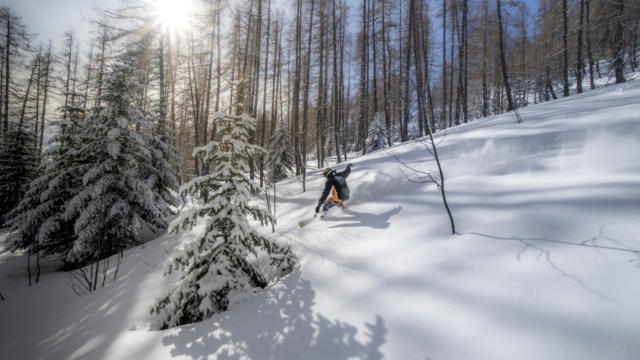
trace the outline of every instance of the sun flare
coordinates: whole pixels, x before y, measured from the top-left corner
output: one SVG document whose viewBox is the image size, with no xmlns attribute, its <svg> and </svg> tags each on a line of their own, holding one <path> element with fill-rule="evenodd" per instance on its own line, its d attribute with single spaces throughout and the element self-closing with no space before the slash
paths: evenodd
<svg viewBox="0 0 640 360">
<path fill-rule="evenodd" d="M 190 2 L 187 0 L 154 0 L 155 13 L 160 23 L 167 27 L 180 30 L 185 28 L 189 25 L 190 11 Z"/>
</svg>

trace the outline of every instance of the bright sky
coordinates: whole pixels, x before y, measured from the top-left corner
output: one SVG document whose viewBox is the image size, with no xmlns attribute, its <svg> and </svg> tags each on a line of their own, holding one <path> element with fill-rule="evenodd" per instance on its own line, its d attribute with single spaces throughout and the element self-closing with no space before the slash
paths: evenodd
<svg viewBox="0 0 640 360">
<path fill-rule="evenodd" d="M 94 8 L 115 9 L 121 0 L 0 0 L 0 5 L 8 5 L 19 15 L 21 16 L 29 31 L 37 34 L 33 43 L 36 47 L 40 42 L 45 43 L 50 39 L 54 42 L 54 48 L 60 48 L 63 38 L 63 32 L 73 28 L 75 33 L 84 45 L 90 37 L 91 21 L 96 15 Z M 534 16 L 538 6 L 538 0 L 526 0 L 531 12 Z M 439 8 L 441 1 L 437 1 L 432 4 L 433 11 Z M 435 25 L 434 31 L 439 33 L 439 27 Z M 273 1 L 286 4 L 288 0 L 280 1 Z M 351 0 L 351 2 L 358 2 L 358 0 Z M 172 0 L 178 2 L 181 0 Z"/>
<path fill-rule="evenodd" d="M 33 44 L 36 46 L 41 42 L 46 43 L 50 38 L 53 42 L 54 48 L 60 48 L 63 37 L 63 33 L 68 30 L 73 29 L 75 34 L 85 43 L 89 39 L 91 27 L 90 20 L 95 17 L 95 12 L 93 9 L 97 6 L 101 8 L 114 9 L 118 4 L 119 0 L 5 0 L 0 0 L 0 5 L 7 5 L 14 10 L 15 13 L 22 17 L 23 22 L 27 27 L 29 32 L 36 33 Z"/>
</svg>

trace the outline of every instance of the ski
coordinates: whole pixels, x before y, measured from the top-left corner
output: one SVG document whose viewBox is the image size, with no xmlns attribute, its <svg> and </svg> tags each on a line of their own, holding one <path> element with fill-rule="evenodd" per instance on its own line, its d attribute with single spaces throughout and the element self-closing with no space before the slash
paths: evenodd
<svg viewBox="0 0 640 360">
<path fill-rule="evenodd" d="M 302 228 L 310 223 L 315 219 L 317 218 L 318 214 L 317 212 L 312 218 L 307 219 L 299 221 L 298 225 L 299 225 L 300 228 Z M 320 216 L 322 217 L 325 215 L 323 214 Z"/>
</svg>

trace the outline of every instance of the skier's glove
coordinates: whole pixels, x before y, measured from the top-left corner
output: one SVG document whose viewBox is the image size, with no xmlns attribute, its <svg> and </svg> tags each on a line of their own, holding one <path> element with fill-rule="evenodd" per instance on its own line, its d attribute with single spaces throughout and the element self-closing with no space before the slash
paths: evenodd
<svg viewBox="0 0 640 360">
<path fill-rule="evenodd" d="M 316 214 L 319 213 L 320 209 L 320 205 L 319 205 L 315 208 L 315 212 Z"/>
</svg>

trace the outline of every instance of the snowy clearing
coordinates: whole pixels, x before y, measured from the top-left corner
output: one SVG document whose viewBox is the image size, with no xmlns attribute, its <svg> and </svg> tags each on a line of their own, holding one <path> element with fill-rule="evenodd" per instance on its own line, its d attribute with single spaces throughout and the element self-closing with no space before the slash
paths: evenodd
<svg viewBox="0 0 640 360">
<path fill-rule="evenodd" d="M 301 184 L 291 177 L 278 185 L 276 238 L 293 246 L 301 266 L 281 282 L 205 322 L 165 331 L 148 331 L 149 308 L 176 277 L 163 277 L 164 265 L 173 249 L 182 241 L 194 237 L 201 228 L 179 235 L 166 235 L 126 252 L 119 280 L 80 298 L 70 289 L 68 276 L 46 262 L 40 284 L 26 287 L 25 256 L 3 252 L 4 229 L 0 234 L 0 291 L 7 300 L 0 303 L 0 348 L 5 359 L 492 359 L 637 359 L 640 353 L 640 312 L 637 308 L 640 289 L 640 81 L 636 80 L 519 110 L 524 122 L 518 125 L 512 114 L 499 115 L 454 128 L 436 135 L 446 177 L 447 194 L 459 234 L 451 235 L 439 192 L 432 185 L 411 183 L 405 178 L 413 176 L 388 154 L 397 155 L 406 163 L 426 171 L 434 171 L 433 160 L 418 141 L 350 160 L 354 165 L 349 181 L 352 195 L 344 210 L 336 209 L 300 229 L 297 222 L 311 217 L 324 182 L 320 170 L 309 173 L 306 193 L 301 194 Z"/>
</svg>

